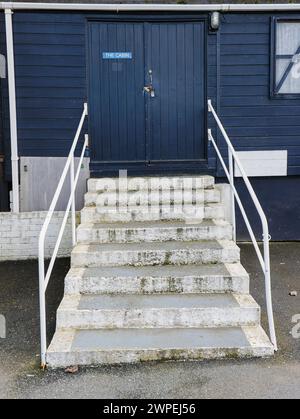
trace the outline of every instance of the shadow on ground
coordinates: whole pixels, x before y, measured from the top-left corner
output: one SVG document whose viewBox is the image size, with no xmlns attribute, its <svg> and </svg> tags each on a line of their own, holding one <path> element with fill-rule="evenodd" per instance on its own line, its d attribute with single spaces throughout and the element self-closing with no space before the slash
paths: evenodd
<svg viewBox="0 0 300 419">
<path fill-rule="evenodd" d="M 182 362 L 154 363 L 82 369 L 77 374 L 69 375 L 62 371 L 39 371 L 38 275 L 36 261 L 0 263 L 0 313 L 6 317 L 7 327 L 7 339 L 0 339 L 0 398 L 296 398 L 300 398 L 300 339 L 294 339 L 291 334 L 293 316 L 300 313 L 300 243 L 274 243 L 271 247 L 274 309 L 280 350 L 274 358 L 265 360 L 235 360 L 200 362 Z M 69 259 L 59 259 L 56 265 L 47 294 L 49 339 L 53 333 L 55 326 L 55 313 L 63 294 L 63 280 L 69 268 Z M 263 325 L 267 328 L 264 294 L 264 279 L 259 269 L 258 261 L 251 245 L 242 244 L 242 262 L 251 275 L 251 293 L 262 307 L 263 315 Z M 288 294 L 293 290 L 298 291 L 298 297 L 292 297 Z"/>
</svg>

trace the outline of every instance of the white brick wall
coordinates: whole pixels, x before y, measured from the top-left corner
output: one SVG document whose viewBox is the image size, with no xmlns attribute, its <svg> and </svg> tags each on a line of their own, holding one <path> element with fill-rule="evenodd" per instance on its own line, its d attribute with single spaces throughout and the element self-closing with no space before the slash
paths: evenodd
<svg viewBox="0 0 300 419">
<path fill-rule="evenodd" d="M 38 257 L 38 237 L 47 212 L 42 211 L 40 212 L 24 212 L 19 214 L 5 213 L 0 213 L 0 261 L 15 260 L 34 259 Z M 58 234 L 64 214 L 63 212 L 55 212 L 48 230 L 45 245 L 45 258 L 51 257 L 52 253 Z M 68 221 L 62 241 L 59 253 L 59 257 L 70 256 L 72 246 L 71 241 L 71 228 L 70 221 Z"/>
</svg>

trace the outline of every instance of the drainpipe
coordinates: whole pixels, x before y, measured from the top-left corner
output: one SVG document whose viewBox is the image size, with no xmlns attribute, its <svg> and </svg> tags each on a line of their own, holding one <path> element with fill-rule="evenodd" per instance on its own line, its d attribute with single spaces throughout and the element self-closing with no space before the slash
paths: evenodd
<svg viewBox="0 0 300 419">
<path fill-rule="evenodd" d="M 13 11 L 10 9 L 5 9 L 6 42 L 7 48 L 7 57 L 8 77 L 9 99 L 10 121 L 11 152 L 12 172 L 12 210 L 15 214 L 19 212 L 19 170 L 18 163 L 19 165 L 17 134 L 17 122 L 16 101 L 15 80 L 14 57 L 13 32 L 12 17 Z"/>
</svg>

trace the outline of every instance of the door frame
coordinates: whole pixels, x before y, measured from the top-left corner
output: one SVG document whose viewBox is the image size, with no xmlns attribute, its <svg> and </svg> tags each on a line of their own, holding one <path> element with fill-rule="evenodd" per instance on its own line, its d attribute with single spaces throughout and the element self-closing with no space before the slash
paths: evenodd
<svg viewBox="0 0 300 419">
<path fill-rule="evenodd" d="M 202 14 L 180 13 L 161 12 L 159 13 L 131 13 L 113 14 L 109 13 L 85 16 L 86 26 L 86 67 L 87 97 L 88 109 L 90 109 L 90 102 L 89 98 L 90 84 L 89 72 L 90 60 L 89 22 L 110 22 L 114 23 L 123 22 L 159 22 L 163 23 L 190 22 L 202 22 L 204 26 L 204 110 L 205 114 L 203 119 L 204 141 L 204 158 L 200 160 L 194 161 L 175 162 L 157 161 L 151 164 L 145 165 L 145 162 L 128 162 L 127 169 L 129 173 L 133 175 L 170 174 L 192 174 L 196 173 L 203 174 L 214 174 L 216 171 L 208 166 L 208 107 L 207 103 L 208 97 L 208 14 Z M 116 176 L 119 174 L 119 170 L 124 169 L 125 162 L 122 163 L 93 161 L 90 164 L 91 177 Z M 90 148 L 93 148 L 93 138 L 89 137 Z M 90 125 L 90 111 L 88 114 L 88 122 Z"/>
</svg>

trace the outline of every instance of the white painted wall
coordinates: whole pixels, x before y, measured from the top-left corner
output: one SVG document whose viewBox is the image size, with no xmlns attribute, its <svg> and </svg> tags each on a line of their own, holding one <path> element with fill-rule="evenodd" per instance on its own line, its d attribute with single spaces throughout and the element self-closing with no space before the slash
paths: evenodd
<svg viewBox="0 0 300 419">
<path fill-rule="evenodd" d="M 16 214 L 6 212 L 0 214 L 0 261 L 35 259 L 38 257 L 38 238 L 47 212 L 27 212 Z M 52 254 L 53 249 L 55 244 L 64 214 L 63 212 L 55 212 L 50 226 L 45 245 L 45 257 L 49 258 Z M 59 253 L 59 257 L 69 257 L 72 249 L 71 236 L 71 225 L 69 220 L 67 224 Z"/>
</svg>

